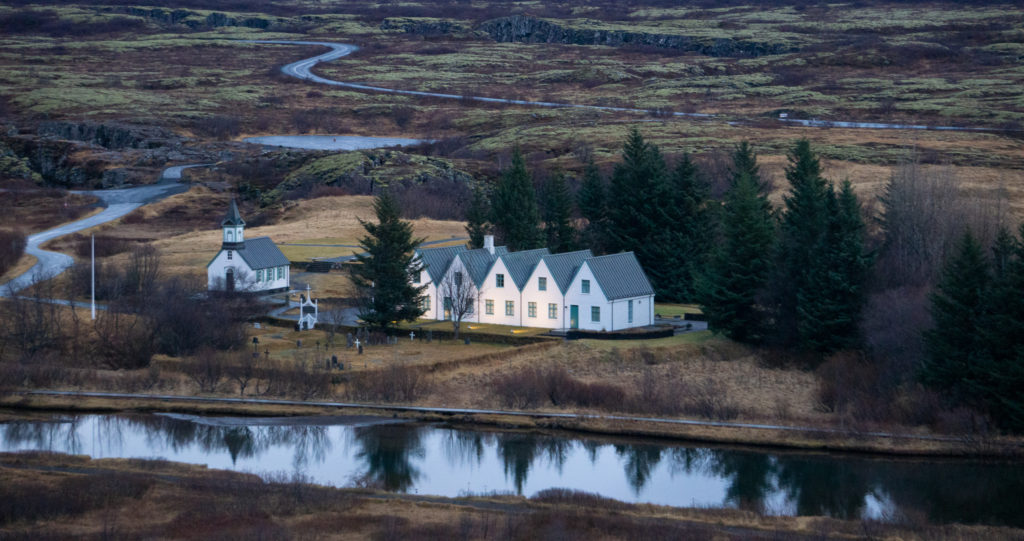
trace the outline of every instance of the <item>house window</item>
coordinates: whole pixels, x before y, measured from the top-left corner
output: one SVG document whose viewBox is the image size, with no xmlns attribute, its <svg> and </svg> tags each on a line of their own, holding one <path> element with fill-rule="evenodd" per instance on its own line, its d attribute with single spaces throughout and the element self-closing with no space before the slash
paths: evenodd
<svg viewBox="0 0 1024 541">
<path fill-rule="evenodd" d="M 591 322 L 600 322 L 601 318 L 600 311 L 600 306 L 591 306 Z"/>
<path fill-rule="evenodd" d="M 419 284 L 421 281 L 421 272 L 417 272 L 413 274 L 412 283 L 415 284 Z"/>
<path fill-rule="evenodd" d="M 263 279 L 263 271 L 261 270 L 257 270 L 256 276 L 256 280 L 257 282 L 261 282 Z"/>
<path fill-rule="evenodd" d="M 463 273 L 461 272 L 455 272 L 454 276 L 455 282 L 455 286 L 457 287 L 461 287 L 463 282 Z"/>
<path fill-rule="evenodd" d="M 500 288 L 504 287 L 504 274 L 496 274 L 496 287 Z"/>
<path fill-rule="evenodd" d="M 285 270 L 286 268 L 282 266 L 278 270 L 278 279 L 283 279 L 285 276 Z"/>
<path fill-rule="evenodd" d="M 431 307 L 431 299 L 429 296 L 421 297 L 421 310 L 424 312 L 429 312 Z"/>
<path fill-rule="evenodd" d="M 533 318 L 537 317 L 537 303 L 535 302 L 529 302 L 528 305 L 528 317 L 532 317 Z"/>
<path fill-rule="evenodd" d="M 627 322 L 632 324 L 633 320 L 633 300 L 629 300 L 627 304 L 628 308 L 628 315 Z"/>
<path fill-rule="evenodd" d="M 494 302 L 492 299 L 489 299 L 485 300 L 485 313 L 488 315 L 493 315 L 494 313 Z"/>
<path fill-rule="evenodd" d="M 551 319 L 557 319 L 557 304 L 555 303 L 549 303 L 548 306 L 548 318 Z"/>
<path fill-rule="evenodd" d="M 547 287 L 547 282 L 546 277 L 539 277 L 538 280 L 538 290 L 541 291 L 546 291 Z"/>
<path fill-rule="evenodd" d="M 514 301 L 509 300 L 511 301 L 505 301 L 505 315 L 508 316 L 514 316 Z"/>
<path fill-rule="evenodd" d="M 227 260 L 232 260 L 233 252 L 232 250 L 228 250 L 227 253 Z"/>
<path fill-rule="evenodd" d="M 584 294 L 589 294 L 590 292 L 590 280 L 582 280 L 581 283 L 581 292 Z"/>
</svg>

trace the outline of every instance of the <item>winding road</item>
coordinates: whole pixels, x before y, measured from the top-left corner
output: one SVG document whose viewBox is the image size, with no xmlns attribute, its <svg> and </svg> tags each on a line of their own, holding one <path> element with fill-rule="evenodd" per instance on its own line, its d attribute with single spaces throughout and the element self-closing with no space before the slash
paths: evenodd
<svg viewBox="0 0 1024 541">
<path fill-rule="evenodd" d="M 209 164 L 192 164 L 171 167 L 163 171 L 157 184 L 123 189 L 79 191 L 71 192 L 96 196 L 105 208 L 99 213 L 28 237 L 25 252 L 38 260 L 29 270 L 7 283 L 0 286 L 0 297 L 14 294 L 38 282 L 52 278 L 62 273 L 74 263 L 74 259 L 66 254 L 44 250 L 39 246 L 56 238 L 100 225 L 121 217 L 144 205 L 163 199 L 171 195 L 186 191 L 188 187 L 180 183 L 183 169 L 202 166 Z"/>
<path fill-rule="evenodd" d="M 315 83 L 367 91 L 445 99 L 466 100 L 487 103 L 533 106 L 553 108 L 569 108 L 649 114 L 656 112 L 648 109 L 508 99 L 399 89 L 369 85 L 361 83 L 332 80 L 312 73 L 311 69 L 319 63 L 332 61 L 348 55 L 358 50 L 357 46 L 349 44 L 317 41 L 257 40 L 239 40 L 246 43 L 288 45 L 308 45 L 328 47 L 331 51 L 285 65 L 280 69 L 284 74 Z M 809 127 L 893 130 L 981 131 L 994 131 L 994 128 L 946 126 L 832 120 L 777 118 L 780 124 Z M 709 119 L 720 118 L 717 114 L 673 112 L 671 116 Z M 744 125 L 754 121 L 749 119 L 728 122 L 734 125 Z"/>
</svg>

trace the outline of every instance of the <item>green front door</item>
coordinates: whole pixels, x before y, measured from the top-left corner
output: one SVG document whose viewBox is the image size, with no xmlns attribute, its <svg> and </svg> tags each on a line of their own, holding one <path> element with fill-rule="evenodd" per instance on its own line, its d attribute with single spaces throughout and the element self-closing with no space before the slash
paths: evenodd
<svg viewBox="0 0 1024 541">
<path fill-rule="evenodd" d="M 570 305 L 570 328 L 574 329 L 578 329 L 579 317 L 579 307 L 576 305 Z"/>
</svg>

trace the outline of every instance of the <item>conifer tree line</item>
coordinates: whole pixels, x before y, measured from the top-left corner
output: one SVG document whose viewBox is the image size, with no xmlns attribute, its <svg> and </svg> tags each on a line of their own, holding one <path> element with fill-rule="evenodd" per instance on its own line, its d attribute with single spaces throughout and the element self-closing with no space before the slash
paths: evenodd
<svg viewBox="0 0 1024 541">
<path fill-rule="evenodd" d="M 806 140 L 797 141 L 789 151 L 785 175 L 789 186 L 779 206 L 772 205 L 753 147 L 743 142 L 733 149 L 726 188 L 720 200 L 711 197 L 711 182 L 688 154 L 670 165 L 658 148 L 632 130 L 608 179 L 592 161 L 587 162 L 574 195 L 563 173 L 555 171 L 536 186 L 519 148 L 492 187 L 475 189 L 467 214 L 470 245 L 481 247 L 486 233 L 493 232 L 513 251 L 547 246 L 554 253 L 589 247 L 595 254 L 633 251 L 650 278 L 659 301 L 698 303 L 712 330 L 743 343 L 769 346 L 815 364 L 838 352 L 853 352 L 874 368 L 873 393 L 890 402 L 924 384 L 937 392 L 948 408 L 968 407 L 985 413 L 1003 428 L 1024 432 L 1024 242 L 1024 224 L 1015 236 L 1005 229 L 978 237 L 972 229 L 989 222 L 973 219 L 948 182 L 923 176 L 912 168 L 894 173 L 880 199 L 879 232 L 869 240 L 861 203 L 848 180 L 837 184 L 823 177 L 820 161 Z M 362 294 L 362 319 L 383 328 L 419 316 L 417 302 L 422 288 L 411 285 L 414 240 L 410 223 L 402 221 L 396 201 L 385 192 L 375 202 L 378 223 L 363 222 L 368 234 L 361 242 L 368 255 L 360 256 L 353 277 Z M 915 302 L 928 312 L 927 321 L 914 320 Z"/>
</svg>

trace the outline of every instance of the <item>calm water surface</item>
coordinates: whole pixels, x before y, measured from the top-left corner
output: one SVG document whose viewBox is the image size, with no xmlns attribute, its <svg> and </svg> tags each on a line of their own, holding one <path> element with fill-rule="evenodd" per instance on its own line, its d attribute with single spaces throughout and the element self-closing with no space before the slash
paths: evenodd
<svg viewBox="0 0 1024 541">
<path fill-rule="evenodd" d="M 234 418 L 159 414 L 151 415 L 64 415 L 48 421 L 33 420 L 0 424 L 0 451 L 44 450 L 104 457 L 158 458 L 262 474 L 299 472 L 326 486 L 371 485 L 392 491 L 453 496 L 470 493 L 505 492 L 530 496 L 546 488 L 560 487 L 592 492 L 620 500 L 681 506 L 734 507 L 787 515 L 827 515 L 842 518 L 877 518 L 926 517 L 935 522 L 964 522 L 1024 526 L 1024 468 L 1017 464 L 968 461 L 890 460 L 848 455 L 764 452 L 739 449 L 675 445 L 655 440 L 606 439 L 516 432 L 497 432 L 400 422 L 375 417 L 297 418 Z"/>
</svg>

